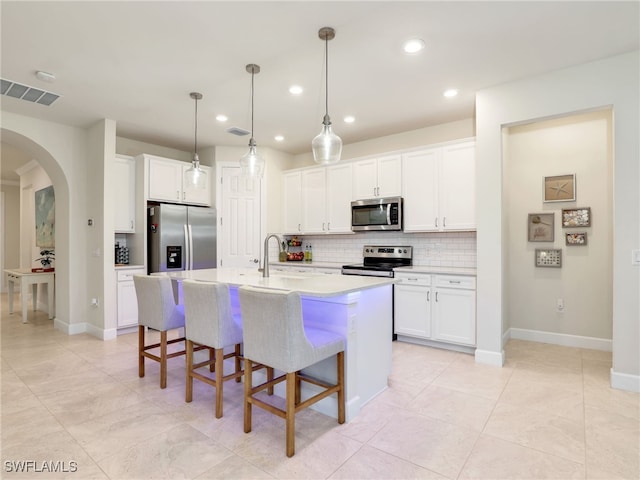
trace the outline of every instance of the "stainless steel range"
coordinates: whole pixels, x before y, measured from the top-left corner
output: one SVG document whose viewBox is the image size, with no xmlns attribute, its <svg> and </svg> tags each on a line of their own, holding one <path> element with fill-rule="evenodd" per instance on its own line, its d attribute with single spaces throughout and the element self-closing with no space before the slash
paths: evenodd
<svg viewBox="0 0 640 480">
<path fill-rule="evenodd" d="M 363 264 L 345 265 L 342 268 L 342 275 L 349 275 L 372 276 L 385 277 L 394 277 L 394 273 L 393 269 L 402 266 L 412 266 L 412 246 L 363 246 Z"/>
</svg>

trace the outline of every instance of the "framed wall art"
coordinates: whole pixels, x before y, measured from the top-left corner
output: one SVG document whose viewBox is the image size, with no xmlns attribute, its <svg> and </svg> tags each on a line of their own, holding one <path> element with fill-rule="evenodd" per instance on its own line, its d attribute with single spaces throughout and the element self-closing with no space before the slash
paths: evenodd
<svg viewBox="0 0 640 480">
<path fill-rule="evenodd" d="M 562 264 L 562 250 L 558 249 L 535 249 L 535 263 L 536 267 L 550 267 L 561 268 Z"/>
<path fill-rule="evenodd" d="M 585 227 L 591 227 L 591 216 L 590 207 L 582 207 L 584 208 L 564 209 L 562 211 L 562 225 L 564 228 Z"/>
<path fill-rule="evenodd" d="M 567 174 L 569 175 L 550 176 L 544 177 L 543 186 L 543 194 L 544 202 L 567 202 L 576 200 L 576 174 Z"/>
<path fill-rule="evenodd" d="M 566 243 L 567 246 L 583 246 L 587 244 L 587 232 L 577 232 L 575 233 L 565 233 Z"/>
<path fill-rule="evenodd" d="M 36 247 L 55 248 L 55 196 L 53 186 L 49 186 L 35 192 L 35 227 Z"/>
<path fill-rule="evenodd" d="M 532 214 L 528 214 L 528 242 L 554 242 L 554 213 L 534 213 Z"/>
</svg>

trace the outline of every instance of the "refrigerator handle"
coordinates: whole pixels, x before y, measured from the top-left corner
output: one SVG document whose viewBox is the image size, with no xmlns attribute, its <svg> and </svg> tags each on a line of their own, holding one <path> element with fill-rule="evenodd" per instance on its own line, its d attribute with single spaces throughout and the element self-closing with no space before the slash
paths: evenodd
<svg viewBox="0 0 640 480">
<path fill-rule="evenodd" d="M 188 236 L 189 264 L 189 270 L 193 270 L 193 240 L 192 227 L 190 223 L 188 226 Z"/>
<path fill-rule="evenodd" d="M 191 252 L 189 247 L 190 247 L 188 225 L 184 223 L 183 227 L 184 233 L 184 243 L 185 247 L 184 258 L 184 270 L 189 270 L 190 260 L 190 256 Z"/>
</svg>

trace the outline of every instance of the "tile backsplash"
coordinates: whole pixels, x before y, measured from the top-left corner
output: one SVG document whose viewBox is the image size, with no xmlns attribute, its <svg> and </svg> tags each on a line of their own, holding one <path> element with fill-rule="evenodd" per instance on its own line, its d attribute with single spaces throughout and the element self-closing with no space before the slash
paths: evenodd
<svg viewBox="0 0 640 480">
<path fill-rule="evenodd" d="M 436 266 L 476 268 L 476 232 L 418 233 L 409 234 L 398 232 L 367 232 L 348 235 L 300 235 L 303 250 L 306 245 L 312 245 L 313 262 L 335 262 L 343 264 L 358 263 L 362 262 L 362 250 L 364 245 L 404 245 L 413 247 L 413 264 L 421 266 Z M 274 242 L 270 242 L 270 258 L 277 258 L 278 250 Z"/>
</svg>

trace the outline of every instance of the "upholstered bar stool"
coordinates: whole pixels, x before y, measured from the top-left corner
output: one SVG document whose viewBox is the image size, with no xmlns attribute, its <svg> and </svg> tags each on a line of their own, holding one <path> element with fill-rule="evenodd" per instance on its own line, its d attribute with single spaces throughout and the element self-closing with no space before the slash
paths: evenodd
<svg viewBox="0 0 640 480">
<path fill-rule="evenodd" d="M 228 284 L 184 280 L 183 285 L 183 294 L 185 314 L 186 362 L 186 402 L 191 402 L 193 393 L 193 379 L 195 378 L 216 388 L 215 411 L 216 418 L 221 418 L 223 414 L 223 382 L 233 379 L 239 382 L 243 373 L 241 369 L 241 346 L 243 334 L 240 320 L 233 317 Z M 194 345 L 212 348 L 216 358 L 194 364 Z M 235 358 L 235 369 L 233 373 L 224 376 L 224 359 Z M 214 379 L 196 370 L 208 366 L 215 375 Z M 233 347 L 233 351 L 225 354 L 224 347 Z"/>
<path fill-rule="evenodd" d="M 160 387 L 164 389 L 167 383 L 167 359 L 186 354 L 184 350 L 171 353 L 166 352 L 169 344 L 185 341 L 184 337 L 167 340 L 167 331 L 182 328 L 185 324 L 183 307 L 176 304 L 171 279 L 165 276 L 157 276 L 135 275 L 133 279 L 136 293 L 138 308 L 138 347 L 139 377 L 145 377 L 145 357 L 160 363 Z M 160 332 L 160 342 L 146 345 L 145 332 L 145 327 Z M 156 355 L 148 351 L 156 348 L 160 348 L 160 356 Z"/>
<path fill-rule="evenodd" d="M 238 289 L 243 322 L 245 369 L 244 402 L 244 430 L 246 434 L 251 431 L 253 404 L 286 420 L 286 453 L 289 458 L 295 454 L 295 414 L 328 396 L 337 393 L 338 401 L 338 423 L 345 422 L 344 362 L 345 339 L 335 333 L 314 328 L 305 328 L 303 324 L 302 305 L 299 293 L 243 286 Z M 303 369 L 332 356 L 337 356 L 337 383 L 332 384 L 312 378 L 299 372 Z M 285 410 L 280 409 L 256 397 L 255 394 L 282 381 L 286 382 Z M 284 373 L 276 378 L 254 387 L 252 383 L 252 362 L 257 362 L 274 368 Z M 318 393 L 303 401 L 300 393 L 301 381 L 309 382 L 324 389 Z"/>
</svg>

